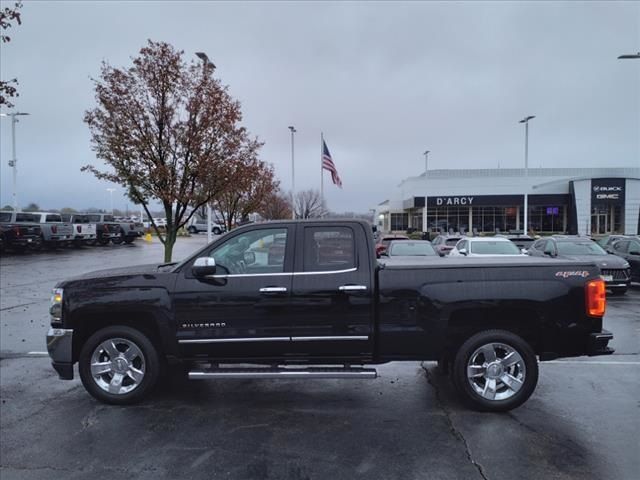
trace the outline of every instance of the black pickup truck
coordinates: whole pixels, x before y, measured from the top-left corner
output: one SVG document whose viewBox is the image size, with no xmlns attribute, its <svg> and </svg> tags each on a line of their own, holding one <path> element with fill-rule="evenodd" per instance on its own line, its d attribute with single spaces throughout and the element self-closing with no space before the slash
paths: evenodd
<svg viewBox="0 0 640 480">
<path fill-rule="evenodd" d="M 89 393 L 105 403 L 124 404 L 138 401 L 149 393 L 171 362 L 185 364 L 190 379 L 225 378 L 376 378 L 374 365 L 392 361 L 438 361 L 442 369 L 449 372 L 459 393 L 474 408 L 490 411 L 506 411 L 523 403 L 534 391 L 538 376 L 538 360 L 613 353 L 607 345 L 614 336 L 601 327 L 607 299 L 598 267 L 590 263 L 522 257 L 500 260 L 434 257 L 432 264 L 387 266 L 378 265 L 370 225 L 357 221 L 291 221 L 247 225 L 229 232 L 180 263 L 121 268 L 95 272 L 57 284 L 51 301 L 51 327 L 47 336 L 48 350 L 60 379 L 73 379 L 73 365 L 78 361 L 81 380 Z"/>
</svg>

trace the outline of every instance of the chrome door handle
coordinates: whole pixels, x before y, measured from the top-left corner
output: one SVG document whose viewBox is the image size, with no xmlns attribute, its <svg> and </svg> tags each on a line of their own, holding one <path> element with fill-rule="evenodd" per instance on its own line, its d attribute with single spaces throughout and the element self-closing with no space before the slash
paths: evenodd
<svg viewBox="0 0 640 480">
<path fill-rule="evenodd" d="M 285 287 L 264 287 L 259 289 L 260 294 L 261 293 L 283 293 L 287 292 L 287 288 Z"/>
<path fill-rule="evenodd" d="M 365 291 L 367 290 L 367 286 L 363 285 L 341 285 L 343 286 L 339 286 L 339 290 L 344 292 L 361 291 Z"/>
</svg>

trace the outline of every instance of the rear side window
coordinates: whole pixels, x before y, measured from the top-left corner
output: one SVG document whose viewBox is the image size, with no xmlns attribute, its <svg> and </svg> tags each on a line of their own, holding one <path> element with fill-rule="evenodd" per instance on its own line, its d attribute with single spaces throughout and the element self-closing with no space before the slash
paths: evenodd
<svg viewBox="0 0 640 480">
<path fill-rule="evenodd" d="M 355 243 L 353 229 L 346 227 L 306 227 L 304 231 L 304 249 L 303 268 L 305 272 L 324 271 L 331 271 L 348 269 L 356 267 L 355 256 Z"/>
<path fill-rule="evenodd" d="M 17 213 L 16 216 L 16 222 L 27 223 L 39 223 L 39 216 L 27 213 Z"/>
<path fill-rule="evenodd" d="M 46 215 L 45 221 L 48 222 L 62 222 L 62 219 L 60 215 L 56 214 L 52 214 L 50 215 Z"/>
</svg>

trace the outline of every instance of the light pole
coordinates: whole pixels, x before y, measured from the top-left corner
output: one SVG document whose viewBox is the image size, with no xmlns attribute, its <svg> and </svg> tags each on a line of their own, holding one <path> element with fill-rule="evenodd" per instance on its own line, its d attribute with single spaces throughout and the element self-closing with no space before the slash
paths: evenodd
<svg viewBox="0 0 640 480">
<path fill-rule="evenodd" d="M 294 149 L 294 134 L 297 132 L 293 125 L 288 127 L 291 133 L 291 155 L 292 171 L 291 169 L 292 181 L 291 203 L 292 209 L 292 219 L 296 219 L 295 206 L 295 184 Z"/>
<path fill-rule="evenodd" d="M 639 52 L 635 54 L 624 54 L 617 57 L 619 59 L 640 59 L 640 52 Z"/>
<path fill-rule="evenodd" d="M 10 113 L 9 114 L 1 113 L 0 116 L 7 117 L 11 117 L 12 148 L 12 159 L 8 163 L 9 166 L 12 167 L 13 179 L 13 190 L 12 192 L 13 208 L 15 211 L 19 211 L 17 195 L 17 168 L 16 147 L 15 126 L 18 121 L 17 116 L 22 116 L 29 115 L 29 113 L 19 112 Z"/>
<path fill-rule="evenodd" d="M 528 187 L 529 189 L 528 180 L 528 122 L 536 117 L 530 114 L 518 122 L 525 124 L 525 184 L 524 207 L 524 235 L 528 235 Z"/>
<path fill-rule="evenodd" d="M 207 242 L 211 244 L 212 238 L 212 211 L 211 207 L 210 202 L 207 202 Z M 203 72 L 209 64 L 212 68 L 212 71 L 215 70 L 216 66 L 208 57 L 205 52 L 196 52 L 196 56 L 203 62 Z"/>
<path fill-rule="evenodd" d="M 428 168 L 428 155 L 430 152 L 431 151 L 427 150 L 422 154 L 425 156 L 425 177 L 427 176 Z"/>
<path fill-rule="evenodd" d="M 110 206 L 111 214 L 112 216 L 114 212 L 113 205 L 113 192 L 117 189 L 113 188 L 107 188 L 106 191 L 108 191 L 110 194 Z"/>
</svg>

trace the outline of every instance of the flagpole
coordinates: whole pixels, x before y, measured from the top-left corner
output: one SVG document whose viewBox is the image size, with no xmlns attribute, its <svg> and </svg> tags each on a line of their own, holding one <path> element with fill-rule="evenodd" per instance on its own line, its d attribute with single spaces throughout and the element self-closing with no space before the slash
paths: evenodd
<svg viewBox="0 0 640 480">
<path fill-rule="evenodd" d="M 320 188 L 321 196 L 321 203 L 324 204 L 324 199 L 323 178 L 323 161 L 324 145 L 323 134 L 321 131 L 321 145 L 320 143 L 321 150 L 321 154 L 320 158 L 321 160 L 320 164 L 321 170 L 320 168 L 321 178 L 321 190 Z"/>
</svg>

